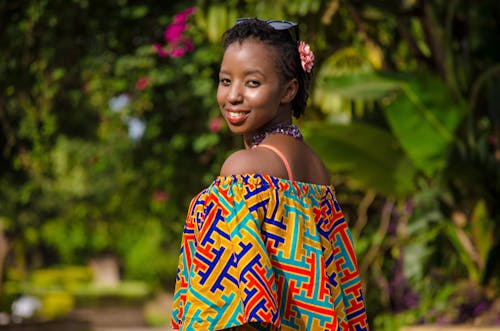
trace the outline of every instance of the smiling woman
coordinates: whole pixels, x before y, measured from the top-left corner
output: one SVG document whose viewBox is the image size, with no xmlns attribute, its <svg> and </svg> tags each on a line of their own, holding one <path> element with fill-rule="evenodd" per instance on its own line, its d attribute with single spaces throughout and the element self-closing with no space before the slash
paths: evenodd
<svg viewBox="0 0 500 331">
<path fill-rule="evenodd" d="M 225 33 L 223 45 L 225 50 L 220 67 L 217 100 L 222 114 L 232 132 L 242 136 L 245 148 L 235 152 L 226 159 L 217 178 L 191 201 L 184 229 L 174 300 L 172 322 L 176 330 L 368 330 L 360 279 L 351 236 L 322 161 L 303 139 L 298 127 L 292 124 L 292 116 L 298 117 L 305 112 L 308 83 L 312 69 L 314 56 L 306 44 L 297 40 L 290 30 L 298 28 L 297 23 L 282 21 L 266 21 L 258 19 L 240 19 L 235 26 Z"/>
<path fill-rule="evenodd" d="M 298 80 L 294 79 L 283 84 L 275 67 L 273 59 L 275 55 L 271 49 L 254 39 L 250 39 L 240 43 L 233 43 L 227 48 L 223 58 L 219 75 L 219 83 L 217 95 L 217 100 L 222 113 L 232 131 L 237 134 L 243 134 L 247 145 L 255 133 L 267 126 L 271 126 L 285 122 L 291 123 L 291 101 L 296 93 Z"/>
</svg>

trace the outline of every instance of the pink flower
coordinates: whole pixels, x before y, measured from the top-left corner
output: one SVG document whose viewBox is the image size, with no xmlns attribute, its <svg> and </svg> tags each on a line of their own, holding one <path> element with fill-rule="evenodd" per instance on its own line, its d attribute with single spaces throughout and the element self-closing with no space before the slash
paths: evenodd
<svg viewBox="0 0 500 331">
<path fill-rule="evenodd" d="M 209 122 L 209 130 L 214 133 L 216 133 L 220 131 L 224 122 L 224 120 L 220 117 L 213 117 L 215 118 L 211 118 Z"/>
<path fill-rule="evenodd" d="M 187 18 L 195 12 L 196 8 L 194 7 L 190 7 L 180 12 L 174 16 L 174 20 L 172 24 L 168 25 L 164 32 L 164 38 L 167 45 L 163 46 L 157 43 L 153 44 L 153 48 L 160 57 L 165 57 L 169 56 L 173 58 L 179 58 L 183 56 L 188 52 L 194 50 L 194 45 L 190 38 L 183 35 L 187 28 Z"/>
<path fill-rule="evenodd" d="M 498 140 L 497 135 L 493 134 L 491 136 L 490 134 L 489 140 L 488 138 L 490 144 L 493 146 L 497 146 L 498 144 Z"/>
<path fill-rule="evenodd" d="M 149 84 L 149 78 L 147 77 L 141 77 L 136 83 L 136 89 L 140 91 L 145 89 Z"/>
<path fill-rule="evenodd" d="M 168 56 L 168 54 L 164 48 L 158 43 L 156 43 L 152 45 L 157 54 L 161 57 L 164 58 Z"/>
<path fill-rule="evenodd" d="M 182 23 L 173 23 L 168 26 L 167 27 L 164 32 L 164 38 L 167 42 L 174 43 L 178 41 L 182 36 L 182 33 L 186 30 L 187 26 L 185 22 L 180 22 Z"/>
<path fill-rule="evenodd" d="M 188 17 L 189 16 L 193 14 L 196 10 L 196 8 L 194 7 L 190 7 L 180 12 L 174 16 L 174 23 L 184 23 Z"/>
<path fill-rule="evenodd" d="M 298 48 L 301 60 L 301 63 L 303 68 L 305 72 L 310 73 L 312 70 L 314 63 L 314 55 L 312 51 L 311 50 L 309 45 L 302 41 L 300 41 L 299 44 Z"/>
<path fill-rule="evenodd" d="M 161 202 L 166 201 L 169 199 L 169 195 L 167 192 L 161 191 L 155 191 L 152 197 L 154 201 Z"/>
<path fill-rule="evenodd" d="M 172 58 L 178 58 L 182 57 L 186 53 L 186 49 L 184 47 L 180 46 L 178 47 L 176 47 L 171 50 L 170 53 L 169 53 Z"/>
<path fill-rule="evenodd" d="M 184 43 L 184 47 L 187 52 L 189 52 L 193 51 L 195 47 L 194 48 L 194 43 L 189 38 L 185 38 L 183 41 Z"/>
</svg>

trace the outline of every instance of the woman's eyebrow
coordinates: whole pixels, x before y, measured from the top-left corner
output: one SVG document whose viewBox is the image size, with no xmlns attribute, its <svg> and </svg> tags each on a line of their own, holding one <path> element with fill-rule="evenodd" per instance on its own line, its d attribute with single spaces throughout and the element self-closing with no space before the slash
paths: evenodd
<svg viewBox="0 0 500 331">
<path fill-rule="evenodd" d="M 258 74 L 264 76 L 263 72 L 261 70 L 255 69 L 251 69 L 243 71 L 243 73 L 245 76 L 254 74 Z M 221 69 L 220 71 L 219 69 L 219 74 L 230 74 L 231 72 L 227 70 Z"/>
<path fill-rule="evenodd" d="M 245 75 L 258 74 L 263 75 L 262 71 L 261 71 L 257 69 L 251 69 L 249 70 L 245 70 L 244 73 Z"/>
</svg>

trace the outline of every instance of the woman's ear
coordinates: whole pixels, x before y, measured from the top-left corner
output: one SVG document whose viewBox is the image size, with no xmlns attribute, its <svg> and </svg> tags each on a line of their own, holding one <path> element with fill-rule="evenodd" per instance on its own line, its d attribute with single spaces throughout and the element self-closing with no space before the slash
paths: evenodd
<svg viewBox="0 0 500 331">
<path fill-rule="evenodd" d="M 281 104 L 286 104 L 292 102 L 298 90 L 298 79 L 294 78 L 285 84 L 281 99 Z"/>
</svg>

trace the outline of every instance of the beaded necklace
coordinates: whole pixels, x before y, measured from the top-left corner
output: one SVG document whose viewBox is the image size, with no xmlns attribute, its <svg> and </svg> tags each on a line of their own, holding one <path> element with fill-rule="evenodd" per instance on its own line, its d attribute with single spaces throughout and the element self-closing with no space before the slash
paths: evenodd
<svg viewBox="0 0 500 331">
<path fill-rule="evenodd" d="M 302 140 L 303 137 L 299 129 L 296 125 L 290 124 L 292 125 L 279 125 L 270 127 L 261 132 L 260 132 L 252 137 L 252 142 L 250 146 L 251 147 L 258 145 L 270 134 L 281 134 L 289 136 L 298 139 Z"/>
</svg>

